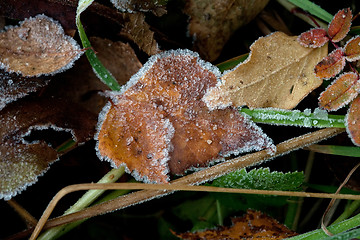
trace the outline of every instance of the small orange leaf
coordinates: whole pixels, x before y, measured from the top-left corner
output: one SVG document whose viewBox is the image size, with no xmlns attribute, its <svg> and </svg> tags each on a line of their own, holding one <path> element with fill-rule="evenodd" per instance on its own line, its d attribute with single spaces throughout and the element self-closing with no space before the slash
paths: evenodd
<svg viewBox="0 0 360 240">
<path fill-rule="evenodd" d="M 351 101 L 358 95 L 358 91 L 360 91 L 360 84 L 358 80 L 359 79 L 358 74 L 351 72 L 340 75 L 336 80 L 335 80 L 333 84 L 328 87 L 324 92 L 322 92 L 319 98 L 319 105 L 323 108 L 330 111 L 335 111 L 347 104 Z"/>
<path fill-rule="evenodd" d="M 272 141 L 254 124 L 241 115 L 236 109 L 232 108 L 210 111 L 202 100 L 208 88 L 216 85 L 220 73 L 211 65 L 200 60 L 197 55 L 189 51 L 180 50 L 178 51 L 169 51 L 152 57 L 131 79 L 123 92 L 112 97 L 112 102 L 104 108 L 97 137 L 99 156 L 112 162 L 116 166 L 127 165 L 127 172 L 131 173 L 138 179 L 147 182 L 166 183 L 169 179 L 167 173 L 182 174 L 191 167 L 205 167 L 212 161 L 222 159 L 230 154 L 273 147 Z"/>
<path fill-rule="evenodd" d="M 355 36 L 357 37 L 354 37 L 347 42 L 344 48 L 344 52 L 346 57 L 346 60 L 352 62 L 360 59 L 360 36 Z"/>
<path fill-rule="evenodd" d="M 346 36 L 350 29 L 352 18 L 352 13 L 350 9 L 351 8 L 346 8 L 339 11 L 338 12 L 330 23 L 328 27 L 328 34 L 332 41 L 334 42 L 338 42 L 340 41 Z"/>
<path fill-rule="evenodd" d="M 300 44 L 305 47 L 309 47 L 316 48 L 320 47 L 327 43 L 329 40 L 326 30 L 321 28 L 315 28 L 301 34 L 297 39 Z"/>
<path fill-rule="evenodd" d="M 346 128 L 351 140 L 355 145 L 360 146 L 360 96 L 357 96 L 351 104 L 346 118 Z"/>
<path fill-rule="evenodd" d="M 297 235 L 297 234 L 278 222 L 278 221 L 258 211 L 248 210 L 246 215 L 242 217 L 234 218 L 232 220 L 233 225 L 230 227 L 221 227 L 217 229 L 213 229 L 195 233 L 187 232 L 179 234 L 174 234 L 182 239 L 193 240 L 208 239 L 206 240 L 229 239 L 237 240 L 244 239 L 283 239 L 291 237 Z"/>
<path fill-rule="evenodd" d="M 316 65 L 314 70 L 316 74 L 316 76 L 322 79 L 328 79 L 335 76 L 340 73 L 343 69 L 345 65 L 346 61 L 344 54 L 343 49 L 339 48 L 340 49 L 337 49 L 332 52 L 326 57 Z"/>
</svg>

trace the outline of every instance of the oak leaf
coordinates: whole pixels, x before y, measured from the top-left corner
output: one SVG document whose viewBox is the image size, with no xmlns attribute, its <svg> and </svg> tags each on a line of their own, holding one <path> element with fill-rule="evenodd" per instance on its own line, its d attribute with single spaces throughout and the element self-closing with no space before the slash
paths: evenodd
<svg viewBox="0 0 360 240">
<path fill-rule="evenodd" d="M 242 106 L 246 105 L 251 108 L 257 108 L 272 107 L 286 109 L 292 109 L 306 96 L 313 90 L 321 85 L 322 81 L 316 78 L 313 70 L 315 65 L 327 54 L 327 45 L 317 49 L 303 47 L 297 42 L 296 37 L 290 37 L 279 31 L 268 36 L 260 38 L 250 47 L 251 51 L 250 57 L 244 62 L 240 64 L 234 69 L 224 74 L 217 86 L 210 89 L 205 95 L 204 100 L 209 108 L 222 108 L 233 104 L 235 106 Z"/>
<path fill-rule="evenodd" d="M 341 72 L 345 66 L 346 62 L 343 49 L 342 48 L 338 48 L 330 53 L 330 54 L 323 59 L 315 66 L 314 70 L 317 77 L 321 79 L 329 79 L 335 76 Z"/>
<path fill-rule="evenodd" d="M 178 238 L 190 240 L 195 239 L 199 240 L 200 239 L 214 240 L 221 239 L 264 239 L 283 239 L 291 237 L 297 235 L 296 233 L 289 229 L 285 226 L 281 224 L 276 220 L 258 211 L 248 210 L 246 215 L 242 217 L 234 218 L 232 220 L 232 227 L 220 227 L 217 229 L 213 229 L 191 233 L 192 232 L 188 232 L 179 234 L 175 234 Z"/>
<path fill-rule="evenodd" d="M 96 117 L 83 109 L 75 106 L 74 104 L 70 105 L 62 100 L 56 99 L 44 99 L 42 98 L 34 99 L 25 98 L 8 105 L 0 112 L 0 186 L 0 198 L 9 199 L 16 195 L 37 181 L 37 177 L 42 175 L 49 169 L 49 165 L 58 159 L 59 155 L 52 147 L 42 140 L 29 142 L 25 140 L 34 130 L 39 130 L 52 129 L 56 131 L 63 131 L 70 132 L 74 140 L 78 143 L 82 143 L 91 139 L 95 129 Z"/>
<path fill-rule="evenodd" d="M 345 9 L 339 10 L 332 20 L 329 24 L 328 29 L 328 34 L 332 41 L 334 42 L 338 42 L 342 40 L 347 34 L 349 32 L 352 20 L 352 13 L 349 7 Z"/>
<path fill-rule="evenodd" d="M 353 101 L 350 106 L 350 107 L 346 116 L 346 123 L 347 121 L 346 128 L 349 136 L 352 141 L 355 145 L 360 146 L 360 100 L 360 96 L 357 96 Z"/>
<path fill-rule="evenodd" d="M 269 0 L 258 0 L 249 2 L 244 0 L 239 1 L 227 0 L 226 1 L 222 0 L 192 0 L 186 2 L 184 12 L 189 15 L 190 19 L 189 25 L 188 27 L 190 35 L 194 37 L 194 50 L 200 53 L 201 57 L 209 61 L 214 61 L 220 54 L 223 47 L 235 30 L 251 21 L 267 4 Z"/>
<path fill-rule="evenodd" d="M 6 31 L 0 33 L 0 68 L 4 69 L 9 72 L 14 72 L 26 76 L 52 75 L 70 68 L 83 52 L 79 47 L 75 40 L 70 37 L 65 35 L 63 30 L 59 23 L 44 15 L 37 15 L 36 17 L 27 19 L 20 23 L 19 27 L 8 27 Z"/>
<path fill-rule="evenodd" d="M 319 98 L 319 106 L 329 111 L 335 111 L 344 106 L 353 100 L 357 96 L 360 89 L 360 83 L 358 80 L 359 78 L 357 74 L 352 72 L 348 72 L 343 74 L 336 79 L 324 92 L 322 92 Z"/>
<path fill-rule="evenodd" d="M 202 61 L 197 54 L 183 50 L 165 52 L 151 58 L 138 73 L 133 76 L 122 92 L 112 96 L 112 100 L 104 109 L 100 116 L 99 127 L 96 137 L 98 141 L 97 148 L 100 158 L 111 161 L 115 166 L 126 165 L 127 171 L 132 173 L 137 179 L 151 182 L 164 183 L 169 180 L 167 173 L 182 174 L 191 167 L 204 167 L 213 161 L 222 159 L 230 154 L 266 148 L 273 151 L 273 145 L 271 141 L 258 127 L 232 108 L 210 111 L 201 99 L 209 87 L 215 86 L 220 74 L 218 70 L 210 64 Z"/>
</svg>

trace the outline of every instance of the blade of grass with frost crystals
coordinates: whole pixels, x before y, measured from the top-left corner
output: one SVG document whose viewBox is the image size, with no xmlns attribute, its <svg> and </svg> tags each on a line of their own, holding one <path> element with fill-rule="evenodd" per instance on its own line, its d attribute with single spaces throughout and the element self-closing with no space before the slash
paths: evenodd
<svg viewBox="0 0 360 240">
<path fill-rule="evenodd" d="M 333 15 L 332 15 L 325 10 L 323 9 L 319 6 L 308 0 L 287 0 L 292 3 L 298 7 L 321 19 L 327 22 L 331 22 Z"/>
<path fill-rule="evenodd" d="M 320 153 L 336 155 L 354 157 L 360 157 L 360 147 L 346 146 L 326 145 L 319 145 L 315 144 L 308 147 L 309 150 Z"/>
<path fill-rule="evenodd" d="M 313 114 L 310 110 L 311 109 L 307 109 L 302 112 L 298 110 L 286 110 L 270 108 L 258 109 L 251 109 L 243 108 L 239 111 L 250 117 L 251 120 L 258 123 L 264 123 L 278 125 L 295 126 L 308 127 L 327 128 L 332 127 L 341 128 L 345 128 L 345 116 L 339 115 L 329 115 L 324 111 L 319 109 L 315 109 Z"/>
<path fill-rule="evenodd" d="M 76 23 L 81 41 L 84 48 L 87 49 L 85 53 L 95 73 L 100 79 L 103 82 L 112 90 L 115 91 L 119 91 L 121 87 L 120 86 L 117 81 L 112 75 L 103 65 L 97 57 L 94 51 L 91 47 L 91 45 L 86 35 L 82 24 L 80 20 L 80 15 L 86 8 L 92 4 L 93 0 L 79 0 L 76 15 Z"/>
</svg>

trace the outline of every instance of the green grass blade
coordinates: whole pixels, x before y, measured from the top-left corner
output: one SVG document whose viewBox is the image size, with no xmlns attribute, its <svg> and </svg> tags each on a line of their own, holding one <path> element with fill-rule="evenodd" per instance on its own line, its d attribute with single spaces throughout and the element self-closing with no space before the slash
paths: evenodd
<svg viewBox="0 0 360 240">
<path fill-rule="evenodd" d="M 319 6 L 308 0 L 287 0 L 292 3 L 298 7 L 321 19 L 327 22 L 331 22 L 333 15 L 332 15 L 325 10 L 323 9 Z"/>
<path fill-rule="evenodd" d="M 92 4 L 93 0 L 80 0 L 78 4 L 78 6 L 76 14 L 76 23 L 81 41 L 84 48 L 87 49 L 85 53 L 93 69 L 93 70 L 100 80 L 106 84 L 111 90 L 115 91 L 119 91 L 121 88 L 117 81 L 112 75 L 103 65 L 97 57 L 94 51 L 91 46 L 90 42 L 87 37 L 84 30 L 83 26 L 80 20 L 80 15 L 86 8 Z"/>
<path fill-rule="evenodd" d="M 320 153 L 336 155 L 354 157 L 360 157 L 360 147 L 350 146 L 346 146 L 326 145 L 319 145 L 315 144 L 308 147 L 309 150 Z"/>
<path fill-rule="evenodd" d="M 234 68 L 235 67 L 240 63 L 246 60 L 249 55 L 249 53 L 248 53 L 241 55 L 228 60 L 223 62 L 216 65 L 222 73 L 223 72 L 226 70 L 229 70 Z"/>
<path fill-rule="evenodd" d="M 330 115 L 316 108 L 313 113 L 306 110 L 302 112 L 298 110 L 286 110 L 270 108 L 258 109 L 251 109 L 243 108 L 239 111 L 245 114 L 250 117 L 251 120 L 258 123 L 262 123 L 278 125 L 294 126 L 309 127 L 326 128 L 330 127 L 345 128 L 345 116 L 341 115 Z"/>
</svg>

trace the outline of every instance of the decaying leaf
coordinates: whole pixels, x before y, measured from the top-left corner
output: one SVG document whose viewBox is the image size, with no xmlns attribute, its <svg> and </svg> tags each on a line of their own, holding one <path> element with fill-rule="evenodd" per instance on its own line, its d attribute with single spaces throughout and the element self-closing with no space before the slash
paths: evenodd
<svg viewBox="0 0 360 240">
<path fill-rule="evenodd" d="M 352 72 L 348 72 L 343 74 L 336 79 L 324 92 L 322 92 L 319 98 L 319 106 L 329 111 L 335 111 L 344 106 L 353 100 L 358 94 L 360 90 L 360 83 L 358 80 L 359 78 L 357 74 Z"/>
<path fill-rule="evenodd" d="M 4 69 L 9 72 L 19 73 L 23 76 L 34 76 L 54 74 L 66 70 L 72 66 L 74 61 L 82 54 L 82 52 L 75 40 L 65 35 L 61 26 L 56 22 L 50 18 L 43 15 L 37 15 L 36 17 L 27 19 L 21 22 L 19 27 L 8 27 L 5 32 L 0 33 L 0 68 Z"/>
<path fill-rule="evenodd" d="M 334 17 L 330 23 L 328 27 L 328 34 L 332 41 L 334 42 L 338 42 L 342 40 L 347 34 L 349 32 L 352 20 L 352 13 L 349 7 L 348 9 L 343 9 L 339 11 L 338 12 Z"/>
<path fill-rule="evenodd" d="M 198 239 L 196 240 L 203 239 L 211 240 L 224 239 L 267 239 L 283 239 L 291 237 L 297 235 L 297 234 L 278 222 L 278 221 L 258 211 L 248 210 L 246 215 L 242 217 L 234 218 L 232 220 L 233 225 L 230 227 L 221 227 L 217 229 L 213 229 L 200 232 L 193 233 L 189 232 L 179 234 L 175 234 L 182 239 L 192 240 Z"/>
<path fill-rule="evenodd" d="M 34 77 L 28 78 L 20 76 L 14 73 L 8 73 L 2 69 L 0 69 L 0 110 L 4 108 L 7 104 L 27 95 L 29 92 L 34 92 L 40 88 L 47 85 L 51 79 L 48 77 L 37 77 L 39 78 Z"/>
<path fill-rule="evenodd" d="M 355 36 L 357 37 L 354 37 L 347 42 L 344 48 L 344 53 L 346 57 L 346 60 L 352 62 L 360 59 L 360 36 Z"/>
<path fill-rule="evenodd" d="M 218 70 L 210 64 L 200 60 L 197 54 L 184 50 L 177 50 L 156 55 L 149 60 L 138 73 L 134 75 L 121 93 L 112 96 L 112 101 L 104 109 L 99 121 L 99 129 L 96 137 L 98 141 L 97 148 L 100 158 L 112 161 L 115 166 L 126 165 L 128 172 L 132 172 L 137 179 L 153 182 L 163 183 L 168 181 L 167 173 L 182 174 L 191 167 L 205 167 L 210 161 L 219 160 L 228 155 L 246 151 L 257 150 L 265 148 L 274 149 L 271 140 L 256 126 L 232 108 L 220 110 L 209 111 L 202 99 L 208 88 L 215 85 L 220 74 Z"/>
<path fill-rule="evenodd" d="M 229 0 L 225 1 L 221 0 L 210 0 L 212 1 L 204 0 L 192 0 L 187 2 L 184 11 L 190 16 L 190 22 L 188 27 L 190 35 L 194 37 L 194 50 L 200 53 L 201 57 L 209 61 L 215 60 L 220 54 L 223 47 L 235 30 L 251 21 L 267 4 L 269 0 L 256 0 L 251 2 L 243 0 L 237 1 Z"/>
<path fill-rule="evenodd" d="M 94 128 L 96 121 L 95 116 L 73 105 L 69 106 L 66 102 L 53 99 L 45 99 L 39 98 L 35 100 L 27 98 L 8 105 L 0 113 L 0 143 L 0 199 L 9 199 L 21 192 L 28 186 L 36 182 L 38 177 L 47 171 L 51 163 L 57 160 L 58 154 L 53 148 L 43 141 L 26 142 L 24 138 L 30 135 L 33 130 L 52 129 L 58 131 L 65 131 L 70 132 L 77 143 L 84 142 L 91 139 L 94 132 Z"/>
<path fill-rule="evenodd" d="M 322 46 L 328 42 L 329 40 L 326 30 L 321 28 L 315 28 L 301 34 L 298 38 L 299 43 L 305 47 L 310 47 L 317 48 Z"/>
<path fill-rule="evenodd" d="M 329 79 L 335 76 L 341 72 L 345 66 L 346 62 L 343 49 L 339 48 L 333 51 L 316 65 L 314 69 L 316 76 L 321 79 Z"/>
<path fill-rule="evenodd" d="M 48 96 L 56 96 L 61 97 L 69 101 L 77 103 L 93 113 L 98 114 L 104 106 L 108 100 L 103 94 L 98 94 L 103 91 L 108 90 L 107 86 L 101 82 L 95 74 L 85 56 L 84 56 L 79 59 L 74 67 L 63 74 L 54 76 L 52 81 L 44 94 Z M 130 45 L 120 42 L 113 42 L 109 40 L 96 37 L 91 37 L 90 40 L 92 46 L 97 53 L 97 56 L 104 66 L 108 69 L 118 82 L 121 85 L 125 84 L 130 78 L 134 74 L 140 69 L 142 65 Z"/>
<path fill-rule="evenodd" d="M 150 11 L 155 14 L 155 15 L 160 16 L 166 13 L 166 11 L 165 7 L 159 4 L 159 1 L 149 0 L 111 0 L 111 1 L 117 9 L 118 9 L 123 12 L 127 12 L 131 13 L 139 11 L 146 12 Z"/>
<path fill-rule="evenodd" d="M 154 38 L 154 32 L 150 30 L 149 25 L 145 21 L 145 17 L 143 13 L 135 13 L 129 14 L 124 15 L 124 26 L 121 32 L 122 35 L 127 37 L 136 43 L 139 47 L 142 50 L 149 55 L 153 55 L 159 52 L 159 48 L 155 39 Z"/>
<path fill-rule="evenodd" d="M 296 37 L 290 37 L 280 32 L 276 32 L 266 37 L 260 38 L 250 47 L 251 51 L 250 57 L 243 63 L 237 66 L 234 70 L 230 71 L 223 75 L 220 82 L 206 93 L 204 100 L 209 108 L 222 108 L 232 104 L 235 106 L 242 106 L 246 105 L 251 108 L 257 108 L 272 107 L 286 109 L 292 109 L 308 94 L 317 87 L 321 85 L 322 81 L 316 78 L 314 72 L 314 67 L 327 53 L 327 45 L 317 49 L 303 47 L 297 42 Z"/>
<path fill-rule="evenodd" d="M 360 96 L 357 96 L 351 104 L 347 114 L 346 121 L 347 122 L 346 127 L 348 133 L 352 141 L 355 145 L 360 146 L 360 100 Z"/>
</svg>

